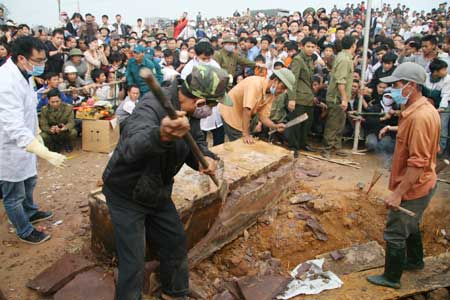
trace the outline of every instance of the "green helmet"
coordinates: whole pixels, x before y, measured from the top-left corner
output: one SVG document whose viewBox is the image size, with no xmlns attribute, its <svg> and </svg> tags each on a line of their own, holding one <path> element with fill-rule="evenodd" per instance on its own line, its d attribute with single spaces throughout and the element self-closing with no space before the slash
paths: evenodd
<svg viewBox="0 0 450 300">
<path fill-rule="evenodd" d="M 188 91 L 193 95 L 199 98 L 205 99 L 209 101 L 216 101 L 224 104 L 225 105 L 232 106 L 232 103 L 226 92 L 229 80 L 229 75 L 225 70 L 218 68 L 210 66 L 204 65 L 199 65 L 194 67 L 191 74 L 186 79 L 184 83 Z"/>
<path fill-rule="evenodd" d="M 286 68 L 283 68 L 279 70 L 274 70 L 273 72 L 276 77 L 291 91 L 293 89 L 295 82 L 295 76 L 292 72 L 292 71 Z"/>
</svg>

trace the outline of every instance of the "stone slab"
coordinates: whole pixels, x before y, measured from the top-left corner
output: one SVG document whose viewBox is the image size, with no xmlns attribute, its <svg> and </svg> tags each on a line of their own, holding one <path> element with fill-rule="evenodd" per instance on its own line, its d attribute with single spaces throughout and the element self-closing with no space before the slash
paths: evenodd
<svg viewBox="0 0 450 300">
<path fill-rule="evenodd" d="M 54 293 L 60 289 L 70 281 L 78 274 L 89 269 L 94 267 L 95 263 L 88 260 L 78 255 L 66 253 L 53 264 L 27 283 L 26 286 L 31 289 L 35 290 L 43 295 L 49 295 Z"/>
<path fill-rule="evenodd" d="M 91 270 L 78 274 L 73 280 L 55 294 L 54 299 L 55 300 L 114 300 L 115 294 L 115 287 L 113 277 L 104 273 L 99 267 Z"/>
<path fill-rule="evenodd" d="M 351 247 L 338 250 L 343 257 L 343 258 L 337 260 L 332 257 L 333 252 L 326 253 L 315 257 L 317 258 L 325 258 L 324 269 L 329 270 L 338 275 L 347 274 L 358 272 L 383 266 L 385 254 L 384 249 L 375 241 L 371 241 L 364 244 L 355 245 Z"/>
</svg>

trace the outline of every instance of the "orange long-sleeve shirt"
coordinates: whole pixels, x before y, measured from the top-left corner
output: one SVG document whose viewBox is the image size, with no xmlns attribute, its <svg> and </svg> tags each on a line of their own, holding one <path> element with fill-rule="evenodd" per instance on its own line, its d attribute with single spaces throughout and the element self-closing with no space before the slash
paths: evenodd
<svg viewBox="0 0 450 300">
<path fill-rule="evenodd" d="M 407 167 L 423 168 L 424 171 L 418 180 L 404 196 L 402 200 L 411 200 L 420 198 L 428 194 L 435 185 L 437 180 L 437 176 L 435 171 L 437 154 L 439 150 L 440 128 L 440 116 L 436 109 L 427 101 L 424 96 L 402 111 L 399 123 L 395 149 L 389 186 L 390 191 L 394 191 L 401 182 L 406 172 Z"/>
</svg>

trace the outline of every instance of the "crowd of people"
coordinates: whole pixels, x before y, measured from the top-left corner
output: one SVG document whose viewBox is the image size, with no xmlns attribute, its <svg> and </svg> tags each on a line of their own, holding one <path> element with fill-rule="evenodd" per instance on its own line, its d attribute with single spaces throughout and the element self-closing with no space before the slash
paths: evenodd
<svg viewBox="0 0 450 300">
<path fill-rule="evenodd" d="M 11 20 L 1 19 L 0 64 L 5 63 L 10 54 L 11 42 L 20 37 L 30 35 L 37 37 L 45 46 L 47 58 L 43 72 L 34 78 L 38 100 L 37 110 L 41 112 L 41 123 L 45 129 L 44 135 L 54 149 L 71 151 L 72 147 L 70 141 L 75 127 L 81 135 L 79 123 L 60 111 L 67 110 L 65 104 L 77 106 L 90 99 L 112 101 L 115 107 L 120 106 L 118 114 L 121 122 L 131 113 L 136 103 L 150 89 L 138 75 L 142 67 L 150 68 L 160 83 L 164 85 L 178 77 L 185 79 L 195 66 L 207 64 L 225 69 L 230 75 L 230 88 L 253 76 L 269 79 L 275 70 L 285 68 L 292 70 L 296 78 L 293 90 L 276 97 L 266 110 L 251 108 L 247 128 L 242 128 L 241 119 L 230 117 L 243 111 L 214 108 L 211 116 L 202 115 L 202 129 L 213 134 L 214 146 L 224 142 L 226 128 L 230 140 L 243 135 L 245 142 L 252 142 L 255 136 L 286 144 L 298 155 L 299 150 L 314 151 L 310 140 L 312 136 L 323 137 L 326 157 L 330 150 L 339 155 L 346 155 L 341 149 L 342 140 L 355 138 L 354 133 L 355 122 L 361 119 L 363 130 L 358 138 L 365 140 L 367 149 L 385 154 L 393 153 L 396 133 L 388 130 L 396 124 L 400 106 L 393 101 L 389 85 L 379 79 L 390 75 L 402 62 L 414 62 L 425 68 L 429 74 L 423 91 L 439 111 L 442 119 L 441 154 L 445 155 L 447 148 L 449 115 L 450 79 L 448 72 L 450 40 L 447 36 L 450 12 L 444 2 L 430 12 L 414 11 L 399 3 L 395 8 L 387 4 L 373 10 L 371 21 L 367 69 L 362 73 L 363 29 L 366 7 L 363 1 L 355 5 L 347 3 L 342 10 L 334 6 L 332 10 L 306 8 L 302 13 L 297 11 L 288 16 L 267 16 L 263 13 L 235 12 L 232 17 L 204 19 L 200 12 L 192 19 L 185 13 L 170 26 L 147 25 L 140 19 L 133 25 L 126 24 L 119 13 L 111 23 L 109 16 L 103 15 L 100 22 L 91 14 L 75 13 L 70 17 L 62 11 L 60 27 L 49 31 L 39 27 L 33 30 L 26 24 L 17 25 Z M 309 120 L 282 133 L 270 135 L 263 121 L 266 116 L 275 123 L 282 124 L 297 117 L 306 112 Z M 345 95 L 338 91 L 339 81 L 345 82 Z M 333 69 L 345 61 L 347 67 Z M 229 135 L 232 130 L 239 131 L 241 135 Z M 349 53 L 345 58 L 338 59 L 340 53 Z M 362 100 L 362 113 L 358 113 L 358 105 Z M 354 49 L 344 49 L 354 42 Z M 49 95 L 61 101 L 51 101 Z"/>
<path fill-rule="evenodd" d="M 392 171 L 390 186 L 392 192 L 385 200 L 387 207 L 395 209 L 402 204 L 421 217 L 436 188 L 436 161 L 438 156 L 448 156 L 448 145 L 450 82 L 449 67 L 450 37 L 450 11 L 444 2 L 430 12 L 412 11 L 400 3 L 394 8 L 387 4 L 373 10 L 368 33 L 369 49 L 364 53 L 364 26 L 366 7 L 364 1 L 331 10 L 309 8 L 285 16 L 236 11 L 232 17 L 204 19 L 200 13 L 193 19 L 186 12 L 170 26 L 148 25 L 138 19 L 136 25 L 129 26 L 118 13 L 113 24 L 105 14 L 98 23 L 91 13 L 61 14 L 61 25 L 50 31 L 6 20 L 0 10 L 0 186 L 6 212 L 20 240 L 32 244 L 39 244 L 49 239 L 50 235 L 34 228 L 32 224 L 52 217 L 53 213 L 39 210 L 32 197 L 37 177 L 36 156 L 62 168 L 67 157 L 57 152 L 72 152 L 72 141 L 82 133 L 74 113 L 74 107 L 108 102 L 115 108 L 121 130 L 120 139 L 103 174 L 103 190 L 114 226 L 119 268 L 116 296 L 118 300 L 140 299 L 142 289 L 146 233 L 160 247 L 162 299 L 183 299 L 189 292 L 189 275 L 185 233 L 174 204 L 170 199 L 174 177 L 184 163 L 206 174 L 214 175 L 217 156 L 207 148 L 206 136 L 210 131 L 214 145 L 241 139 L 244 143 L 253 144 L 256 137 L 286 146 L 298 157 L 300 151 L 321 151 L 323 157 L 348 155 L 341 146 L 346 139 L 363 139 L 368 150 L 383 154 Z M 367 278 L 375 284 L 399 288 L 402 270 L 423 269 L 423 253 L 419 226 L 394 210 L 389 213 L 385 236 L 387 244 L 385 274 Z M 163 88 L 166 96 L 177 110 L 171 120 L 143 76 L 148 71 Z M 181 137 L 191 132 L 208 164 L 202 164 Z M 312 138 L 322 138 L 322 147 L 316 148 Z M 356 137 L 355 126 L 362 123 L 362 131 Z M 367 53 L 367 65 L 362 62 Z"/>
</svg>

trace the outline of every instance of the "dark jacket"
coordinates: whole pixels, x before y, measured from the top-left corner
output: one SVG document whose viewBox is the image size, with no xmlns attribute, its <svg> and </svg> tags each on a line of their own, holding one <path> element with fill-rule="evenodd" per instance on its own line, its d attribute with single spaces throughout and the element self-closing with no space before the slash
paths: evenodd
<svg viewBox="0 0 450 300">
<path fill-rule="evenodd" d="M 120 23 L 120 27 L 122 32 L 122 37 L 125 37 L 129 35 L 129 33 L 127 25 L 123 23 Z M 119 24 L 115 23 L 114 22 L 113 26 L 116 30 L 117 34 L 119 32 L 118 28 Z"/>
<path fill-rule="evenodd" d="M 370 115 L 366 115 L 368 116 L 364 116 L 365 120 L 364 126 L 366 135 L 370 134 L 374 134 L 378 135 L 381 129 L 388 125 L 393 126 L 398 126 L 398 118 L 394 116 L 390 119 L 384 121 L 380 121 L 380 116 Z M 367 112 L 372 113 L 380 113 L 384 112 L 383 108 L 380 102 L 379 102 L 367 108 Z M 389 133 L 394 139 L 396 134 L 392 130 Z M 397 109 L 395 103 L 392 108 L 395 110 Z"/>
<path fill-rule="evenodd" d="M 373 77 L 371 81 L 368 86 L 369 88 L 376 89 L 377 86 L 380 81 L 381 78 L 389 76 L 394 72 L 395 68 L 395 66 L 394 66 L 388 71 L 384 71 L 382 66 L 380 66 L 375 72 Z"/>
<path fill-rule="evenodd" d="M 198 169 L 198 162 L 183 139 L 170 142 L 160 142 L 160 122 L 166 115 L 165 111 L 151 92 L 144 95 L 134 110 L 132 115 L 126 119 L 118 144 L 103 174 L 104 187 L 103 191 L 108 201 L 119 201 L 125 204 L 150 207 L 155 206 L 155 202 L 170 199 L 171 190 L 174 177 L 185 163 L 194 169 Z M 200 129 L 200 121 L 196 119 L 190 119 L 191 133 L 202 151 L 207 156 L 216 158 L 214 154 L 209 151 L 203 134 Z M 179 109 L 177 82 L 173 82 L 171 86 L 162 89 L 172 102 L 176 109 Z"/>
</svg>

